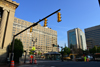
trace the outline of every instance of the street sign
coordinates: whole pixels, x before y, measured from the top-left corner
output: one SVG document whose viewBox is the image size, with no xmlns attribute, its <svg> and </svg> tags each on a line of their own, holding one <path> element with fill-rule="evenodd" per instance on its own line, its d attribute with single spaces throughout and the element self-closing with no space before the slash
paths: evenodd
<svg viewBox="0 0 100 67">
<path fill-rule="evenodd" d="M 36 51 L 31 51 L 34 52 Z"/>
</svg>

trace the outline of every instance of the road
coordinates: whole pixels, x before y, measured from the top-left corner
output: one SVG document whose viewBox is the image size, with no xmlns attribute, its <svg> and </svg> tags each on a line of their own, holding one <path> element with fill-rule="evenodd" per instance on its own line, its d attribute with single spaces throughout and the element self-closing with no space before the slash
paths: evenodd
<svg viewBox="0 0 100 67">
<path fill-rule="evenodd" d="M 93 61 L 91 62 L 76 62 L 68 61 L 70 62 L 66 61 L 62 62 L 60 61 L 38 61 L 37 63 L 39 64 L 28 65 L 24 66 L 26 65 L 22 66 L 18 66 L 21 67 L 100 67 L 100 62 Z"/>
</svg>

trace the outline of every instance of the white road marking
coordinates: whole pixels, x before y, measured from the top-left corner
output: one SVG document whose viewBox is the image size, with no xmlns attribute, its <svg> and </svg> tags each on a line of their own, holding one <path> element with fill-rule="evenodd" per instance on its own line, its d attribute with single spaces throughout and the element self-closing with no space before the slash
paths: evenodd
<svg viewBox="0 0 100 67">
<path fill-rule="evenodd" d="M 52 66 L 50 67 L 54 67 L 56 66 Z"/>
</svg>

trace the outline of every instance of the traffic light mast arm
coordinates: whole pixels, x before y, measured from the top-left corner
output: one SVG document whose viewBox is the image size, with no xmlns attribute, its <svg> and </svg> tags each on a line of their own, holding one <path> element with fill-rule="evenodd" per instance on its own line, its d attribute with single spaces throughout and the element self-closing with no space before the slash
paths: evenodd
<svg viewBox="0 0 100 67">
<path fill-rule="evenodd" d="M 16 36 L 20 34 L 25 31 L 31 27 L 34 27 L 35 26 L 40 22 L 44 20 L 54 14 L 61 10 L 62 9 L 58 9 L 58 10 L 45 17 L 37 22 L 28 27 L 15 35 Z"/>
<path fill-rule="evenodd" d="M 58 12 L 59 11 L 61 10 L 59 8 L 58 10 L 45 17 L 37 22 L 31 25 L 25 29 L 14 35 L 13 36 L 13 42 L 11 51 L 11 55 L 10 59 L 13 60 L 14 54 L 14 43 L 15 37 L 25 31 L 31 27 L 34 27 L 35 26 L 40 22 L 54 14 Z M 10 64 L 11 64 L 11 63 L 10 62 Z"/>
</svg>

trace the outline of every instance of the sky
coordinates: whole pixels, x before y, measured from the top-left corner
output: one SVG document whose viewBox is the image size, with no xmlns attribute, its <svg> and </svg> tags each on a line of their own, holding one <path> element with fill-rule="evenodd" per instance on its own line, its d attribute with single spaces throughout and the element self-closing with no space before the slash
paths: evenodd
<svg viewBox="0 0 100 67">
<path fill-rule="evenodd" d="M 100 9 L 99 5 L 98 0 L 12 0 L 15 1 L 20 4 L 19 5 L 15 12 L 15 17 L 28 21 L 34 23 L 32 22 L 37 22 L 38 20 L 43 18 L 55 11 L 59 9 L 61 9 L 61 11 L 59 11 L 61 14 L 62 19 L 61 17 L 61 19 L 62 21 L 58 23 L 57 20 L 57 14 L 55 14 L 51 16 L 48 19 L 47 17 L 48 22 L 47 27 L 48 27 L 56 31 L 57 31 L 57 35 L 58 45 L 63 46 L 66 44 L 66 46 L 68 46 L 67 33 L 67 31 L 75 28 L 80 28 L 84 33 L 84 29 L 88 28 L 93 26 L 100 25 Z M 42 21 L 41 23 L 40 21 L 41 26 L 43 26 L 44 21 Z"/>
</svg>

